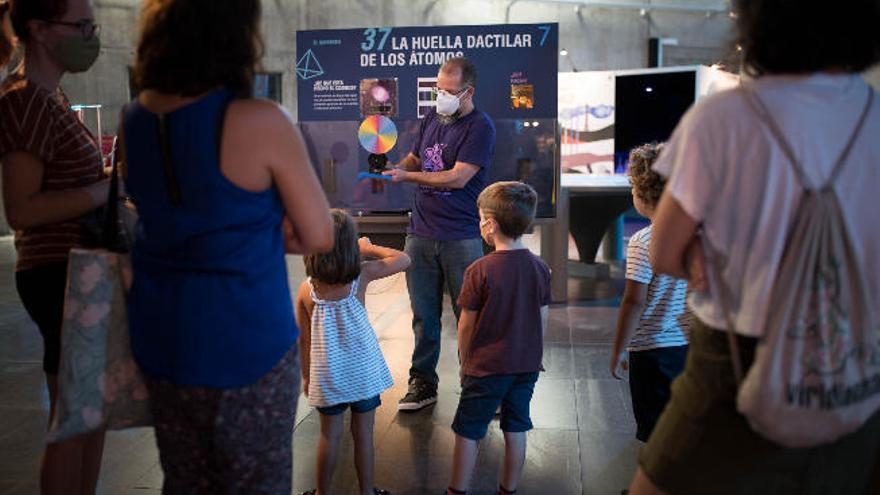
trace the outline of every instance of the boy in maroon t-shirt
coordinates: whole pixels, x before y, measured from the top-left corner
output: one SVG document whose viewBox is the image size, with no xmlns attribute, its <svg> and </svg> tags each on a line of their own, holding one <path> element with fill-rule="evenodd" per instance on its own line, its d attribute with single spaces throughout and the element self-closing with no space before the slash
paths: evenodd
<svg viewBox="0 0 880 495">
<path fill-rule="evenodd" d="M 516 493 L 525 458 L 526 432 L 532 428 L 529 407 L 538 374 L 542 369 L 543 334 L 545 330 L 550 299 L 550 272 L 546 264 L 523 245 L 521 238 L 534 219 L 537 195 L 529 185 L 517 182 L 498 182 L 485 189 L 478 198 L 481 237 L 496 249 L 470 265 L 466 271 L 458 303 L 462 310 L 458 328 L 459 355 L 461 362 L 461 397 L 452 427 L 456 435 L 453 471 L 447 494 L 464 494 L 469 484 L 476 460 L 478 442 L 484 437 L 497 408 L 501 406 L 501 426 L 506 443 L 504 468 L 498 494 Z"/>
</svg>

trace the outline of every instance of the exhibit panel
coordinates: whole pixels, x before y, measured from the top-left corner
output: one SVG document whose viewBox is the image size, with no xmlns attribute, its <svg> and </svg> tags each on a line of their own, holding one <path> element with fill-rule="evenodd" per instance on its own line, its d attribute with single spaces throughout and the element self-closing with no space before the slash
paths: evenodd
<svg viewBox="0 0 880 495">
<path fill-rule="evenodd" d="M 559 111 L 558 115 L 561 139 L 561 172 L 565 174 L 569 173 L 595 175 L 609 175 L 614 173 L 614 169 L 615 81 L 614 71 L 591 71 L 559 73 Z"/>
<path fill-rule="evenodd" d="M 466 56 L 477 68 L 478 78 L 474 100 L 477 109 L 486 113 L 494 122 L 497 139 L 494 159 L 488 170 L 488 181 L 521 180 L 534 186 L 539 196 L 538 217 L 554 218 L 559 174 L 557 120 L 558 25 L 546 24 L 372 28 L 297 32 L 297 63 L 299 123 L 311 157 L 332 206 L 347 209 L 358 215 L 405 214 L 412 207 L 413 185 L 391 184 L 375 176 L 387 165 L 395 164 L 412 150 L 424 115 L 434 107 L 436 96 L 436 76 L 441 65 L 451 57 Z"/>
<path fill-rule="evenodd" d="M 561 193 L 567 195 L 570 209 L 568 231 L 559 225 L 557 244 L 570 232 L 577 248 L 580 261 L 590 264 L 594 262 L 601 240 L 606 239 L 606 259 L 619 259 L 622 255 L 623 228 L 620 215 L 630 209 L 632 204 L 629 182 L 626 176 L 629 154 L 633 148 L 649 142 L 667 140 L 685 112 L 701 97 L 738 86 L 740 76 L 706 66 L 685 66 L 681 67 L 563 73 L 559 74 L 559 121 L 561 132 Z"/>
<path fill-rule="evenodd" d="M 361 146 L 358 133 L 361 122 L 352 120 L 348 121 L 327 121 L 303 122 L 299 124 L 311 158 L 328 199 L 332 207 L 348 209 L 355 214 L 403 214 L 411 208 L 415 185 L 406 183 L 392 185 L 380 180 L 358 178 L 359 172 L 369 172 L 368 160 L 370 153 Z M 404 157 L 412 147 L 418 132 L 418 121 L 403 122 L 398 129 L 396 146 L 386 154 L 389 163 L 395 163 Z"/>
<path fill-rule="evenodd" d="M 561 173 L 585 174 L 594 176 L 625 174 L 629 150 L 646 142 L 666 140 L 682 116 L 693 103 L 704 96 L 739 85 L 739 76 L 710 66 L 685 66 L 611 71 L 568 72 L 559 74 L 559 118 L 561 137 Z"/>
</svg>

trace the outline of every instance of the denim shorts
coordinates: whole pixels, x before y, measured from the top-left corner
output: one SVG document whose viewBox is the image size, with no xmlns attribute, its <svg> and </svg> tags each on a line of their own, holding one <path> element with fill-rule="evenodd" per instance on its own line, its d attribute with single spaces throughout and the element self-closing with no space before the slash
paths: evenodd
<svg viewBox="0 0 880 495">
<path fill-rule="evenodd" d="M 376 409 L 381 405 L 381 400 L 379 395 L 374 396 L 374 397 L 351 403 L 344 403 L 326 407 L 318 407 L 317 409 L 320 414 L 331 416 L 342 414 L 350 407 L 353 413 L 359 413 L 357 414 L 367 413 Z"/>
<path fill-rule="evenodd" d="M 473 440 L 479 440 L 486 436 L 488 427 L 499 405 L 501 406 L 501 419 L 500 424 L 502 431 L 512 433 L 530 431 L 533 427 L 530 417 L 530 403 L 538 376 L 538 372 L 503 375 L 492 375 L 484 377 L 463 376 L 460 400 L 452 426 L 453 431 L 460 436 Z"/>
</svg>

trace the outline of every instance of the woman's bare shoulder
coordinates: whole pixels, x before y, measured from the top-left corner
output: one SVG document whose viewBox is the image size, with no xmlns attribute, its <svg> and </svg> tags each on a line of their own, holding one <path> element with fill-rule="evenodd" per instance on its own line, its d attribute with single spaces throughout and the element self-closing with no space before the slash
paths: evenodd
<svg viewBox="0 0 880 495">
<path fill-rule="evenodd" d="M 228 109 L 227 118 L 240 122 L 243 126 L 256 132 L 265 127 L 275 128 L 280 125 L 287 127 L 293 127 L 293 121 L 288 111 L 283 107 L 273 102 L 260 99 L 239 99 L 232 102 Z"/>
</svg>

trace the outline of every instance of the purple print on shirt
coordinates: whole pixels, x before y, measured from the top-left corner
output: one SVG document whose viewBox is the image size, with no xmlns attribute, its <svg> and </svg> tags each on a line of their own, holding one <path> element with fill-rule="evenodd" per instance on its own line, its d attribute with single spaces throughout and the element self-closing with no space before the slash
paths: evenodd
<svg viewBox="0 0 880 495">
<path fill-rule="evenodd" d="M 425 158 L 422 168 L 424 172 L 439 172 L 445 169 L 442 157 L 443 150 L 447 147 L 445 143 L 437 143 L 432 146 L 426 148 L 424 152 Z M 451 194 L 451 190 L 447 188 L 438 188 L 433 186 L 421 185 L 420 188 L 423 192 L 436 196 L 447 196 Z"/>
<path fill-rule="evenodd" d="M 446 145 L 442 143 L 436 143 L 436 144 L 425 149 L 425 155 L 427 159 L 423 168 L 423 171 L 430 172 L 438 172 L 444 170 L 444 165 L 442 159 L 442 152 Z"/>
</svg>

